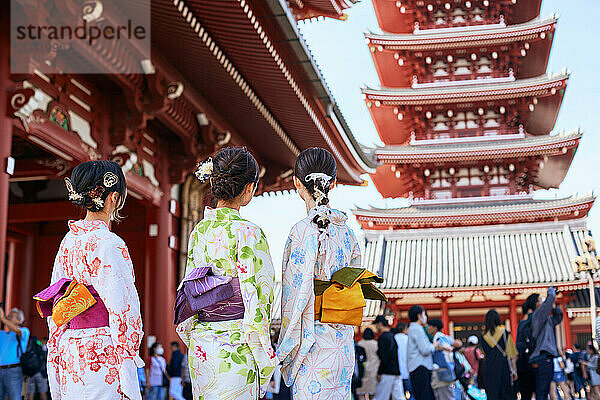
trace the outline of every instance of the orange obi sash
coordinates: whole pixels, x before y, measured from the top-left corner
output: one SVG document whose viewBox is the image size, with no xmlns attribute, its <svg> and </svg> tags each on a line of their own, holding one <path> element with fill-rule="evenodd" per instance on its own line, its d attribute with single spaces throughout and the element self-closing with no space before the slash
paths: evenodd
<svg viewBox="0 0 600 400">
<path fill-rule="evenodd" d="M 344 267 L 333 274 L 329 281 L 314 279 L 315 305 L 315 320 L 325 323 L 334 323 L 358 326 L 362 324 L 363 311 L 366 304 L 365 298 L 387 302 L 387 297 L 372 283 L 383 283 L 382 278 L 363 268 Z"/>
<path fill-rule="evenodd" d="M 33 297 L 36 301 L 36 308 L 41 317 L 46 317 L 51 316 L 55 324 L 59 327 L 68 323 L 70 329 L 78 329 L 108 326 L 108 312 L 104 304 L 93 287 L 82 284 L 73 279 L 62 278 L 57 282 Z"/>
</svg>

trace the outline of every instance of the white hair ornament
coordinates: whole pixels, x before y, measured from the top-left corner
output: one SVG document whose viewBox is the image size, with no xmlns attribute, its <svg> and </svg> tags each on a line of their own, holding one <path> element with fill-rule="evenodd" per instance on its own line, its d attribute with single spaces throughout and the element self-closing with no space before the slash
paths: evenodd
<svg viewBox="0 0 600 400">
<path fill-rule="evenodd" d="M 197 169 L 195 172 L 196 177 L 202 182 L 204 182 L 208 180 L 211 176 L 213 172 L 213 162 L 212 158 L 208 158 L 206 161 L 199 164 Z"/>
<path fill-rule="evenodd" d="M 320 206 L 323 200 L 323 199 L 327 197 L 326 193 L 321 190 L 321 188 L 326 188 L 330 184 L 333 179 L 332 177 L 324 173 L 311 173 L 306 176 L 305 179 L 306 182 L 314 181 L 315 183 L 314 187 L 315 195 L 315 199 Z M 315 184 L 319 181 L 320 185 Z"/>
</svg>

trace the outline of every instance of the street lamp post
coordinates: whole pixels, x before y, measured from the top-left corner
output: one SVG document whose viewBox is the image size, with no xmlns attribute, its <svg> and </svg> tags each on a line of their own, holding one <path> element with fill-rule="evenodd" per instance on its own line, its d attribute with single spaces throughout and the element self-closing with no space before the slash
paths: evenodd
<svg viewBox="0 0 600 400">
<path fill-rule="evenodd" d="M 595 327 L 596 323 L 596 305 L 595 292 L 594 275 L 600 270 L 599 265 L 599 258 L 596 253 L 595 244 L 593 238 L 588 235 L 585 238 L 585 250 L 583 254 L 575 258 L 575 263 L 577 267 L 577 272 L 580 274 L 584 274 L 587 276 L 589 284 L 590 310 L 590 318 L 592 341 L 595 348 L 598 349 L 598 344 L 596 340 L 596 331 Z"/>
</svg>

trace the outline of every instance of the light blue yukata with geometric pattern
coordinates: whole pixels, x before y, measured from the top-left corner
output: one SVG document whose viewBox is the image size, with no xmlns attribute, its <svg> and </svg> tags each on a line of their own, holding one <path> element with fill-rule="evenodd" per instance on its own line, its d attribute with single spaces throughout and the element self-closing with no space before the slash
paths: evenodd
<svg viewBox="0 0 600 400">
<path fill-rule="evenodd" d="M 314 279 L 329 280 L 334 272 L 345 267 L 361 267 L 360 249 L 354 234 L 346 224 L 347 217 L 343 212 L 323 206 L 318 206 L 310 210 L 309 215 L 294 226 L 290 233 L 284 250 L 283 267 L 281 332 L 277 349 L 278 358 L 282 361 L 282 375 L 287 385 L 292 387 L 293 400 L 314 399 L 351 399 L 351 383 L 355 360 L 354 355 L 353 326 L 341 324 L 328 324 L 315 321 L 314 306 Z M 312 221 L 316 214 L 326 214 L 331 223 L 321 232 Z"/>
</svg>

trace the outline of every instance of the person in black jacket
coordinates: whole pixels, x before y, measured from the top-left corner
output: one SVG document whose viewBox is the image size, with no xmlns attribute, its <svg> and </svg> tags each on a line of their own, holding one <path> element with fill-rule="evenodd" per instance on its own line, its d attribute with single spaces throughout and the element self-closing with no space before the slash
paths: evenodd
<svg viewBox="0 0 600 400">
<path fill-rule="evenodd" d="M 380 335 L 378 339 L 378 347 L 377 354 L 380 360 L 377 378 L 378 382 L 376 389 L 375 400 L 389 400 L 390 396 L 395 400 L 399 400 L 404 397 L 404 390 L 403 390 L 398 358 L 398 350 L 397 343 L 385 316 L 378 316 L 375 320 L 376 327 Z"/>
<path fill-rule="evenodd" d="M 530 297 L 522 304 L 522 311 L 524 318 L 519 322 L 517 332 L 516 345 L 519 356 L 516 363 L 517 367 L 518 383 L 519 390 L 521 394 L 521 400 L 531 400 L 532 396 L 535 392 L 536 386 L 535 373 L 529 361 L 530 351 L 530 346 L 528 343 L 530 331 L 530 314 L 536 309 L 537 298 Z"/>
<path fill-rule="evenodd" d="M 175 342 L 171 342 L 171 347 L 172 353 L 171 358 L 167 367 L 167 374 L 171 377 L 170 381 L 169 394 L 174 400 L 184 400 L 183 394 L 182 375 L 182 365 L 184 356 L 179 347 L 179 343 L 174 341 Z"/>
<path fill-rule="evenodd" d="M 353 373 L 352 382 L 352 386 L 351 388 L 353 399 L 358 399 L 358 396 L 356 392 L 357 388 L 361 387 L 365 369 L 364 365 L 367 360 L 366 350 L 355 341 L 354 343 L 355 353 L 355 368 Z"/>
</svg>

